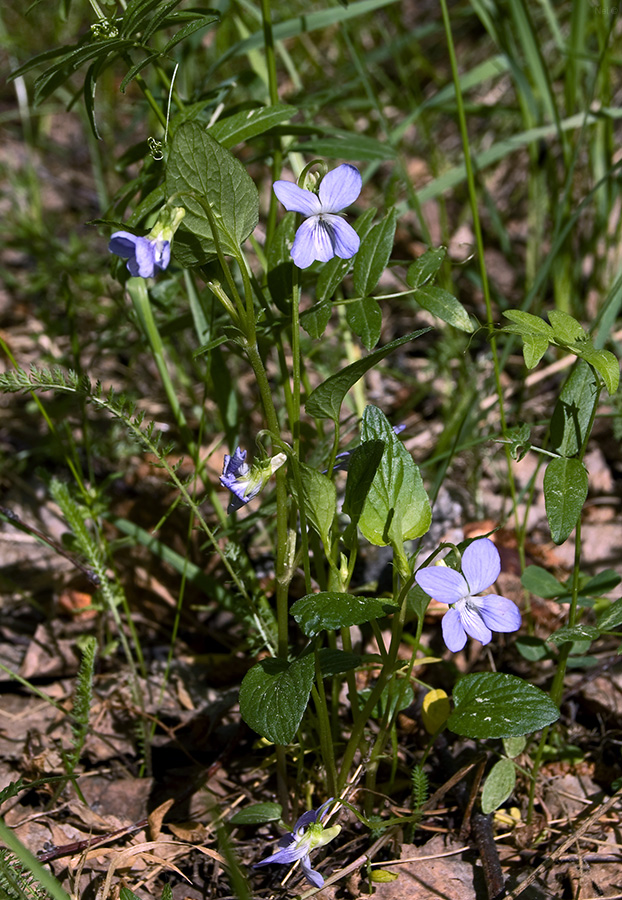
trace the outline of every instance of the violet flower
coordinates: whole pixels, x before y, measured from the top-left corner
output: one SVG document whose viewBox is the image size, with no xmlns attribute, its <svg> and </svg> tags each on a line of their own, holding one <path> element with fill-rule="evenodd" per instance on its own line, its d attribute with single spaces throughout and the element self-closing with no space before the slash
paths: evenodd
<svg viewBox="0 0 622 900">
<path fill-rule="evenodd" d="M 338 214 L 356 200 L 362 188 L 362 178 L 357 169 L 349 164 L 342 164 L 326 174 L 320 184 L 318 194 L 300 187 L 295 183 L 283 180 L 276 181 L 273 186 L 275 194 L 287 210 L 304 214 L 305 220 L 298 229 L 291 251 L 292 260 L 302 270 L 316 260 L 325 262 L 337 256 L 345 260 L 353 257 L 359 249 L 360 239 L 356 231 Z"/>
<path fill-rule="evenodd" d="M 137 236 L 125 231 L 120 231 L 112 234 L 109 244 L 109 251 L 123 258 L 128 258 L 127 267 L 133 277 L 139 276 L 145 278 L 154 277 L 157 270 L 164 271 L 169 264 L 171 252 L 170 241 L 153 239 Z"/>
<path fill-rule="evenodd" d="M 154 226 L 147 236 L 141 237 L 126 231 L 119 231 L 112 234 L 109 244 L 109 251 L 121 257 L 128 259 L 127 267 L 132 276 L 145 278 L 154 277 L 158 270 L 163 271 L 168 267 L 171 255 L 171 243 L 175 233 L 185 215 L 185 209 L 181 207 L 176 207 L 166 204 L 161 210 Z"/>
<path fill-rule="evenodd" d="M 265 486 L 274 472 L 287 461 L 285 453 L 280 453 L 269 459 L 256 462 L 250 467 L 246 462 L 247 451 L 236 447 L 233 455 L 225 454 L 222 473 L 220 477 L 221 484 L 231 492 L 232 496 L 228 508 L 229 513 L 239 509 L 255 497 Z"/>
<path fill-rule="evenodd" d="M 476 596 L 496 582 L 501 569 L 499 552 L 491 540 L 486 538 L 476 540 L 467 547 L 462 556 L 462 574 L 446 566 L 421 567 L 415 575 L 415 580 L 424 591 L 439 602 L 450 604 L 450 608 L 442 620 L 442 630 L 445 643 L 452 652 L 457 652 L 465 646 L 468 635 L 485 645 L 491 641 L 493 631 L 505 633 L 517 631 L 521 624 L 521 614 L 515 603 L 508 598 L 495 594 Z"/>
<path fill-rule="evenodd" d="M 326 828 L 321 824 L 321 820 L 328 806 L 334 802 L 334 798 L 330 798 L 316 810 L 310 810 L 302 814 L 295 824 L 293 832 L 285 835 L 278 842 L 280 850 L 256 864 L 254 868 L 273 863 L 288 864 L 300 860 L 304 875 L 313 886 L 320 888 L 324 885 L 324 877 L 310 866 L 310 852 L 317 848 L 325 845 L 339 834 L 342 826 L 338 825 Z"/>
</svg>

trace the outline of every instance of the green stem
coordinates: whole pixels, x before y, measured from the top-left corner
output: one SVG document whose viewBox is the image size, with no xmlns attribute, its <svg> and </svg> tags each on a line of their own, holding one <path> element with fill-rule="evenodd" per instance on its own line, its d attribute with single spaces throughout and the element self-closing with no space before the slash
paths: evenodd
<svg viewBox="0 0 622 900">
<path fill-rule="evenodd" d="M 501 370 L 494 329 L 491 297 L 484 252 L 484 244 L 478 206 L 478 200 L 470 148 L 468 131 L 461 85 L 452 33 L 447 0 L 440 0 L 455 92 L 456 104 L 463 149 L 469 197 L 474 229 L 483 295 L 486 309 L 486 316 L 489 329 L 491 350 L 502 434 L 505 436 L 507 428 L 503 399 L 503 391 L 501 381 Z M 518 515 L 517 496 L 510 449 L 506 444 L 505 452 L 508 475 L 508 481 L 514 511 L 516 532 L 518 536 L 521 530 Z"/>
<path fill-rule="evenodd" d="M 337 792 L 337 777 L 334 748 L 331 726 L 322 673 L 319 654 L 316 645 L 315 654 L 316 684 L 313 688 L 312 692 L 318 719 L 318 730 L 323 762 L 326 767 L 327 789 L 329 796 L 335 796 Z"/>
<path fill-rule="evenodd" d="M 143 332 L 147 339 L 167 397 L 168 402 L 183 440 L 189 453 L 198 466 L 198 449 L 191 430 L 188 425 L 179 401 L 177 390 L 172 381 L 169 373 L 164 351 L 164 346 L 152 312 L 145 280 L 138 277 L 129 278 L 126 287 L 139 320 Z"/>
</svg>

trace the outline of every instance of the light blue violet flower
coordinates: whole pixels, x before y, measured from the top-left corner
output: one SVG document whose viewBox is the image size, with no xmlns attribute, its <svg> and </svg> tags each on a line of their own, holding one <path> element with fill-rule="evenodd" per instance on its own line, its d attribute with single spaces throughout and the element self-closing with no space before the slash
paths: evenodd
<svg viewBox="0 0 622 900">
<path fill-rule="evenodd" d="M 109 251 L 123 258 L 128 258 L 127 268 L 132 276 L 145 278 L 154 277 L 157 272 L 165 270 L 169 265 L 171 253 L 171 242 L 175 232 L 185 214 L 185 210 L 180 207 L 169 207 L 165 206 L 161 213 L 154 227 L 146 237 L 137 236 L 127 231 L 119 231 L 112 234 L 109 244 Z"/>
<path fill-rule="evenodd" d="M 225 454 L 222 473 L 220 477 L 221 484 L 231 492 L 232 496 L 228 508 L 229 513 L 239 509 L 255 497 L 265 486 L 274 472 L 286 462 L 286 455 L 280 452 L 270 459 L 259 461 L 250 466 L 246 461 L 247 451 L 236 447 L 233 455 Z"/>
<path fill-rule="evenodd" d="M 501 568 L 499 552 L 491 540 L 486 538 L 476 540 L 467 547 L 462 556 L 462 574 L 446 566 L 422 567 L 415 575 L 415 580 L 424 591 L 439 602 L 449 604 L 450 608 L 442 619 L 442 630 L 445 643 L 451 652 L 458 652 L 465 646 L 468 635 L 486 645 L 492 640 L 492 631 L 506 633 L 517 631 L 521 624 L 521 614 L 515 603 L 508 598 L 495 594 L 476 596 L 489 587 L 497 580 Z"/>
<path fill-rule="evenodd" d="M 316 810 L 310 810 L 306 812 L 297 820 L 293 832 L 285 835 L 278 842 L 280 850 L 253 866 L 258 867 L 273 863 L 288 864 L 300 860 L 305 877 L 314 887 L 321 888 L 324 883 L 324 877 L 310 866 L 310 853 L 314 850 L 325 845 L 336 837 L 341 830 L 341 826 L 337 825 L 327 828 L 322 825 L 321 820 L 329 805 L 334 802 L 334 798 L 330 798 Z"/>
<path fill-rule="evenodd" d="M 362 178 L 357 169 L 349 164 L 342 164 L 326 174 L 320 184 L 318 194 L 300 187 L 295 183 L 283 180 L 276 181 L 273 186 L 276 196 L 288 211 L 294 211 L 305 215 L 305 220 L 298 229 L 291 251 L 292 260 L 301 269 L 307 268 L 316 260 L 325 262 L 336 256 L 347 260 L 355 255 L 360 245 L 360 238 L 354 230 L 339 214 L 357 199 L 362 187 Z"/>
<path fill-rule="evenodd" d="M 139 276 L 145 278 L 153 277 L 158 270 L 162 271 L 166 269 L 170 261 L 170 242 L 166 240 L 162 241 L 151 240 L 146 237 L 140 237 L 124 231 L 119 231 L 112 235 L 109 244 L 109 251 L 121 257 L 128 259 L 127 267 L 132 276 Z"/>
</svg>

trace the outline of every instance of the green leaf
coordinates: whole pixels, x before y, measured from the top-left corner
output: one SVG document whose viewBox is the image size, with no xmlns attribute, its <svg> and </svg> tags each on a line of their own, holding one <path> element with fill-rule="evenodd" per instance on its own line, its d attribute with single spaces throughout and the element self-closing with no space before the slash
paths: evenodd
<svg viewBox="0 0 622 900">
<path fill-rule="evenodd" d="M 622 577 L 614 570 L 610 569 L 606 569 L 589 579 L 589 581 L 580 588 L 579 594 L 583 596 L 598 597 L 609 592 L 614 590 L 622 581 Z"/>
<path fill-rule="evenodd" d="M 460 330 L 471 334 L 474 329 L 471 319 L 461 303 L 451 294 L 447 291 L 434 285 L 427 285 L 418 289 L 413 297 L 420 306 L 447 323 Z"/>
<path fill-rule="evenodd" d="M 363 443 L 353 451 L 348 467 L 348 474 L 343 505 L 343 512 L 350 517 L 351 523 L 348 531 L 356 529 L 366 501 L 369 491 L 382 457 L 385 445 L 381 439 Z"/>
<path fill-rule="evenodd" d="M 360 247 L 356 255 L 353 268 L 353 285 L 356 292 L 363 297 L 369 296 L 376 286 L 387 265 L 393 248 L 397 219 L 396 209 L 392 209 L 382 221 L 371 228 L 369 232 L 361 241 Z"/>
<path fill-rule="evenodd" d="M 447 249 L 444 247 L 429 249 L 409 266 L 406 278 L 407 284 L 412 288 L 418 289 L 432 280 L 439 270 L 446 256 Z"/>
<path fill-rule="evenodd" d="M 547 638 L 547 642 L 552 643 L 558 646 L 566 642 L 585 641 L 589 644 L 600 636 L 600 631 L 597 627 L 583 624 L 579 624 L 574 626 L 566 626 L 562 627 L 553 633 Z"/>
<path fill-rule="evenodd" d="M 368 406 L 363 415 L 361 434 L 363 441 L 382 440 L 385 445 L 383 455 L 369 490 L 359 525 L 360 529 L 367 540 L 376 545 L 381 546 L 391 543 L 400 543 L 421 536 L 428 530 L 431 522 L 431 509 L 419 470 L 410 454 L 397 437 L 383 413 L 375 406 Z"/>
<path fill-rule="evenodd" d="M 550 657 L 551 655 L 550 651 L 547 647 L 545 641 L 539 638 L 524 636 L 518 636 L 515 641 L 515 645 L 518 651 L 523 658 L 531 662 L 537 662 Z"/>
<path fill-rule="evenodd" d="M 554 335 L 552 327 L 539 317 L 521 310 L 510 309 L 503 313 L 504 317 L 510 320 L 514 324 L 501 327 L 501 332 L 514 333 L 520 335 L 528 335 L 545 337 L 552 343 Z"/>
<path fill-rule="evenodd" d="M 372 367 L 390 353 L 404 344 L 430 331 L 432 328 L 424 328 L 395 340 L 371 353 L 366 357 L 348 366 L 329 378 L 315 389 L 309 397 L 305 405 L 306 412 L 312 417 L 321 418 L 330 418 L 338 422 L 341 406 L 346 395 L 356 382 Z"/>
<path fill-rule="evenodd" d="M 287 744 L 293 740 L 306 708 L 314 679 L 314 655 L 308 655 L 289 663 L 283 659 L 269 658 L 260 661 L 246 674 L 241 684 L 239 700 L 241 714 L 245 722 L 259 734 L 276 744 Z"/>
<path fill-rule="evenodd" d="M 455 708 L 446 725 L 455 733 L 475 739 L 496 739 L 533 733 L 556 721 L 560 717 L 558 708 L 544 691 L 516 676 L 496 673 L 479 673 L 466 676 L 458 681 L 453 694 Z"/>
<path fill-rule="evenodd" d="M 347 652 L 342 650 L 325 647 L 320 649 L 319 653 L 321 670 L 323 677 L 332 677 L 356 669 L 361 665 L 362 659 L 360 655 Z"/>
<path fill-rule="evenodd" d="M 584 464 L 578 459 L 555 458 L 549 463 L 545 471 L 543 485 L 547 518 L 553 541 L 558 544 L 564 543 L 575 527 L 588 494 L 588 476 Z"/>
<path fill-rule="evenodd" d="M 218 22 L 220 18 L 219 14 L 204 14 L 198 18 L 194 18 L 181 28 L 166 44 L 162 50 L 162 55 L 167 55 L 172 48 L 198 30 L 211 24 Z M 175 22 L 182 21 L 182 17 L 189 13 L 180 12 L 170 16 L 167 22 L 167 27 Z"/>
<path fill-rule="evenodd" d="M 142 900 L 137 895 L 128 888 L 122 887 L 120 891 L 120 900 Z"/>
<path fill-rule="evenodd" d="M 282 808 L 280 804 L 275 802 L 264 802 L 253 804 L 238 811 L 229 820 L 230 824 L 237 825 L 262 824 L 268 822 L 280 821 L 282 814 Z"/>
<path fill-rule="evenodd" d="M 177 128 L 172 141 L 166 172 L 167 195 L 180 193 L 179 201 L 186 207 L 187 213 L 182 226 L 177 232 L 174 244 L 175 254 L 184 266 L 202 265 L 216 255 L 211 226 L 205 210 L 196 198 L 197 194 L 209 205 L 214 216 L 220 242 L 225 253 L 239 254 L 240 246 L 257 226 L 259 205 L 257 188 L 243 165 L 208 134 L 198 123 L 188 122 Z"/>
<path fill-rule="evenodd" d="M 309 522 L 320 536 L 326 548 L 330 547 L 330 532 L 336 511 L 336 487 L 330 478 L 300 461 L 299 468 L 303 497 L 297 496 L 297 488 L 295 479 L 291 477 L 290 486 L 299 507 L 303 507 Z"/>
<path fill-rule="evenodd" d="M 482 790 L 481 805 L 482 811 L 486 816 L 500 807 L 509 798 L 513 791 L 516 783 L 516 769 L 514 763 L 509 759 L 500 759 L 494 765 L 486 779 Z"/>
<path fill-rule="evenodd" d="M 588 339 L 588 335 L 577 320 L 568 314 L 560 310 L 550 310 L 547 314 L 553 330 L 555 340 L 563 344 L 572 344 L 579 341 L 583 341 Z"/>
<path fill-rule="evenodd" d="M 207 132 L 225 148 L 230 148 L 241 142 L 264 133 L 270 129 L 292 118 L 298 111 L 297 107 L 285 104 L 276 104 L 276 105 L 243 110 L 218 121 Z"/>
<path fill-rule="evenodd" d="M 510 737 L 503 739 L 503 745 L 505 754 L 511 759 L 516 758 L 525 749 L 527 742 L 525 736 L 521 736 L 517 737 Z"/>
<path fill-rule="evenodd" d="M 597 625 L 601 632 L 618 629 L 622 622 L 622 598 L 619 598 L 597 616 Z"/>
<path fill-rule="evenodd" d="M 373 297 L 365 297 L 346 304 L 346 317 L 348 324 L 354 333 L 361 338 L 362 342 L 366 349 L 370 350 L 376 345 L 380 337 L 382 322 L 382 313 L 379 305 Z"/>
<path fill-rule="evenodd" d="M 325 331 L 332 313 L 332 304 L 328 301 L 315 303 L 301 314 L 300 320 L 302 326 L 312 339 L 317 340 L 321 338 Z"/>
<path fill-rule="evenodd" d="M 549 341 L 546 337 L 538 335 L 523 335 L 523 353 L 526 367 L 530 369 L 534 368 L 541 360 L 549 346 Z"/>
<path fill-rule="evenodd" d="M 589 365 L 581 360 L 575 366 L 561 392 L 554 409 L 551 421 L 551 437 L 552 449 L 562 456 L 571 457 L 577 454 L 584 442 L 589 427 L 597 389 L 597 383 L 593 372 Z"/>
<path fill-rule="evenodd" d="M 567 593 L 567 588 L 553 576 L 550 572 L 539 566 L 531 565 L 524 570 L 521 580 L 523 587 L 534 595 L 547 599 L 555 598 Z"/>
<path fill-rule="evenodd" d="M 397 602 L 390 599 L 362 597 L 340 592 L 329 591 L 306 595 L 295 602 L 291 608 L 291 613 L 303 632 L 311 638 L 324 630 L 332 631 L 339 628 L 362 624 L 394 612 L 397 607 Z"/>
<path fill-rule="evenodd" d="M 592 366 L 601 376 L 610 395 L 616 392 L 618 388 L 620 379 L 620 365 L 616 356 L 612 353 L 608 351 L 594 349 L 591 343 L 576 350 L 579 356 Z"/>
</svg>

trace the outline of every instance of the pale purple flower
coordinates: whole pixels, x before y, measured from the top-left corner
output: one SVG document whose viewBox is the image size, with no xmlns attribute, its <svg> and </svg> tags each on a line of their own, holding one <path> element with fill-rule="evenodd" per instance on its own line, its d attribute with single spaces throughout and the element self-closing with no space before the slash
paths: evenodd
<svg viewBox="0 0 622 900">
<path fill-rule="evenodd" d="M 295 183 L 283 180 L 276 181 L 273 186 L 275 194 L 287 210 L 304 214 L 305 220 L 298 229 L 291 251 L 292 260 L 301 269 L 308 267 L 315 260 L 325 262 L 336 256 L 347 260 L 355 255 L 360 245 L 360 239 L 354 229 L 338 214 L 357 199 L 362 187 L 362 178 L 357 169 L 349 164 L 342 164 L 326 174 L 320 184 L 318 194 L 300 187 Z"/>
<path fill-rule="evenodd" d="M 223 464 L 223 469 L 220 479 L 221 484 L 231 492 L 232 496 L 228 508 L 229 513 L 239 509 L 255 497 L 265 487 L 271 476 L 286 460 L 285 454 L 280 453 L 269 459 L 255 462 L 251 468 L 246 462 L 247 451 L 236 447 L 233 455 L 225 454 Z"/>
<path fill-rule="evenodd" d="M 166 269 L 170 262 L 171 248 L 169 240 L 137 236 L 125 231 L 121 231 L 113 233 L 109 243 L 109 251 L 121 257 L 128 259 L 127 267 L 132 276 L 139 276 L 144 278 L 153 277 L 158 270 L 162 271 Z"/>
<path fill-rule="evenodd" d="M 501 569 L 499 552 L 491 540 L 486 538 L 476 540 L 467 547 L 462 556 L 462 574 L 446 566 L 436 566 L 419 569 L 414 578 L 424 591 L 439 602 L 450 604 L 450 608 L 442 619 L 442 630 L 445 643 L 452 652 L 457 652 L 465 646 L 468 635 L 485 645 L 491 641 L 493 631 L 506 633 L 517 631 L 521 624 L 520 611 L 514 602 L 507 598 L 496 594 L 476 596 L 489 587 L 497 580 Z"/>
<path fill-rule="evenodd" d="M 326 844 L 340 833 L 341 826 L 337 825 L 325 829 L 321 823 L 322 816 L 330 804 L 334 802 L 334 798 L 330 798 L 316 810 L 310 810 L 304 813 L 296 822 L 293 832 L 285 835 L 278 842 L 280 850 L 256 864 L 254 868 L 273 863 L 288 864 L 300 860 L 305 877 L 314 887 L 321 888 L 324 883 L 324 877 L 310 866 L 310 852 L 315 849 Z"/>
</svg>

